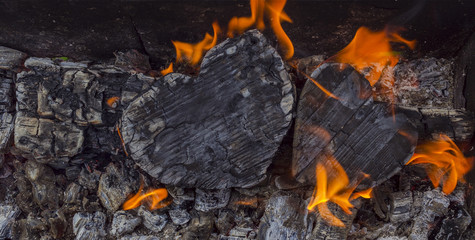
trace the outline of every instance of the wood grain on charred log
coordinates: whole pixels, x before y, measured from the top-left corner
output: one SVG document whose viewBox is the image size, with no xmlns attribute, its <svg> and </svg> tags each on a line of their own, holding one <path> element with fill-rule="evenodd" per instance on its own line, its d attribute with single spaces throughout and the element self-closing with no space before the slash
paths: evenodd
<svg viewBox="0 0 475 240">
<path fill-rule="evenodd" d="M 294 90 L 281 58 L 259 31 L 250 31 L 238 38 L 226 40 L 207 53 L 203 60 L 199 76 L 191 77 L 176 73 L 168 74 L 151 88 L 132 102 L 123 114 L 121 131 L 131 156 L 142 169 L 165 184 L 212 189 L 219 189 L 233 187 L 248 187 L 256 184 L 263 179 L 273 156 L 290 125 L 294 100 Z"/>
<path fill-rule="evenodd" d="M 355 180 L 363 172 L 370 175 L 370 180 L 365 180 L 367 185 L 375 185 L 387 179 L 397 172 L 411 156 L 415 147 L 417 136 L 415 129 L 404 114 L 396 114 L 393 121 L 388 104 L 374 103 L 371 96 L 372 92 L 368 81 L 351 67 L 347 65 L 333 64 L 324 64 L 313 72 L 312 77 L 327 89 L 339 98 L 339 100 L 329 97 L 311 81 L 307 81 L 301 93 L 297 114 L 294 138 L 293 173 L 299 182 L 314 183 L 316 161 L 326 161 L 328 154 L 332 154 L 343 167 L 351 180 Z"/>
</svg>

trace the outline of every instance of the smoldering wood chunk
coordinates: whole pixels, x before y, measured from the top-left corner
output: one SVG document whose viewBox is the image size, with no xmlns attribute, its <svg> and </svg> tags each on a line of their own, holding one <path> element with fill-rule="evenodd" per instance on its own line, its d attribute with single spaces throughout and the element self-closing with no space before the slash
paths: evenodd
<svg viewBox="0 0 475 240">
<path fill-rule="evenodd" d="M 101 212 L 90 213 L 84 212 L 79 212 L 74 215 L 73 220 L 73 231 L 76 236 L 76 240 L 99 239 L 104 239 L 106 235 L 106 231 L 104 230 L 106 222 L 106 215 Z"/>
<path fill-rule="evenodd" d="M 57 158 L 67 157 L 71 157 L 79 153 L 81 149 L 84 140 L 83 135 L 83 131 L 73 124 L 66 122 L 58 122 L 48 119 L 29 117 L 22 113 L 18 113 L 15 120 L 14 137 L 14 141 L 15 147 L 24 153 L 24 155 L 31 159 L 35 159 L 42 163 L 48 163 Z"/>
<path fill-rule="evenodd" d="M 472 220 L 472 218 L 468 212 L 463 207 L 459 205 L 449 210 L 448 214 L 442 221 L 440 229 L 438 233 L 436 234 L 434 239 L 438 240 L 447 239 L 462 239 L 462 235 L 470 224 Z"/>
<path fill-rule="evenodd" d="M 325 220 L 318 211 L 312 212 L 309 213 L 308 223 L 310 232 L 307 233 L 306 239 L 327 240 L 333 240 L 346 239 L 348 238 L 348 234 L 352 226 L 353 220 L 355 219 L 357 212 L 356 208 L 351 208 L 351 214 L 345 213 L 339 206 L 332 202 L 327 202 L 328 207 L 331 213 L 335 215 L 338 219 L 342 221 L 345 226 L 343 227 L 335 226 L 329 223 L 328 220 Z"/>
<path fill-rule="evenodd" d="M 194 208 L 199 211 L 207 212 L 211 210 L 222 208 L 226 207 L 228 205 L 231 193 L 231 190 L 227 189 L 211 190 L 206 190 L 196 189 L 196 195 L 195 204 Z"/>
<path fill-rule="evenodd" d="M 396 110 L 405 113 L 415 124 L 419 134 L 419 138 L 424 139 L 431 139 L 440 135 L 438 134 L 444 134 L 457 141 L 467 141 L 471 140 L 475 131 L 475 116 L 473 112 L 463 109 L 430 108 L 411 108 L 401 107 Z"/>
<path fill-rule="evenodd" d="M 409 159 L 414 151 L 417 138 L 417 132 L 405 115 L 399 113 L 392 117 L 387 104 L 373 103 L 370 83 L 349 65 L 331 64 L 324 64 L 314 71 L 311 77 L 340 99 L 331 98 L 308 79 L 301 93 L 297 114 L 294 137 L 292 171 L 299 182 L 314 184 L 315 180 L 315 166 L 318 161 L 328 161 L 329 155 L 335 157 L 345 170 L 351 181 L 361 176 L 362 172 L 370 175 L 370 179 L 365 179 L 364 185 L 375 185 L 387 179 L 396 173 Z"/>
<path fill-rule="evenodd" d="M 1 46 L 0 47 L 0 69 L 13 70 L 18 68 L 22 65 L 23 61 L 27 56 L 25 53 L 9 48 Z"/>
<path fill-rule="evenodd" d="M 8 113 L 0 113 L 0 152 L 5 152 L 9 144 L 14 128 L 14 114 Z"/>
<path fill-rule="evenodd" d="M 130 155 L 142 169 L 163 183 L 188 187 L 198 187 L 208 189 L 220 189 L 234 187 L 248 187 L 256 184 L 265 177 L 266 170 L 282 139 L 290 125 L 294 100 L 294 89 L 281 59 L 274 48 L 270 46 L 262 34 L 256 31 L 250 31 L 237 38 L 226 40 L 208 52 L 203 60 L 199 77 L 191 77 L 174 73 L 167 75 L 152 88 L 134 100 L 123 113 L 121 130 Z"/>
<path fill-rule="evenodd" d="M 15 219 L 19 216 L 21 212 L 19 208 L 17 206 L 13 205 L 6 205 L 2 204 L 1 206 L 0 204 L 0 239 L 8 239 L 12 238 L 12 228 L 15 223 Z"/>
<path fill-rule="evenodd" d="M 117 211 L 122 204 L 133 191 L 132 186 L 137 183 L 126 173 L 128 172 L 124 169 L 120 169 L 111 163 L 106 167 L 106 172 L 101 175 L 99 182 L 97 194 L 103 206 L 110 211 Z"/>
<path fill-rule="evenodd" d="M 17 124 L 14 139 L 15 146 L 22 156 L 62 168 L 67 167 L 69 159 L 78 154 L 85 149 L 90 153 L 111 153 L 115 154 L 120 146 L 120 141 L 114 127 L 121 116 L 123 107 L 131 101 L 131 97 L 135 96 L 147 88 L 152 80 L 140 74 L 130 74 L 116 67 L 107 65 L 89 65 L 85 63 L 63 62 L 54 61 L 47 58 L 32 58 L 25 60 L 25 65 L 28 69 L 18 74 L 15 82 L 16 106 L 17 115 L 16 120 Z M 0 110 L 4 99 L 9 93 L 7 81 L 0 88 Z"/>
<path fill-rule="evenodd" d="M 271 196 L 271 197 L 268 201 L 264 215 L 261 219 L 260 222 L 258 234 L 258 239 L 305 239 L 307 230 L 307 221 L 306 221 L 308 212 L 306 208 L 306 203 L 302 198 L 291 192 L 278 192 Z"/>
</svg>

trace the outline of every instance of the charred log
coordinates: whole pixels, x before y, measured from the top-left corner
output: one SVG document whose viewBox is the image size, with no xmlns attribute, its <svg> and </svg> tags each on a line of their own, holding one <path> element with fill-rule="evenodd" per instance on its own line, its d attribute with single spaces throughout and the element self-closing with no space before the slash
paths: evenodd
<svg viewBox="0 0 475 240">
<path fill-rule="evenodd" d="M 314 183 L 316 161 L 327 161 L 329 152 L 336 158 L 343 167 L 351 180 L 358 178 L 362 172 L 371 175 L 367 185 L 374 185 L 380 183 L 395 174 L 411 156 L 416 145 L 417 133 L 415 128 L 408 120 L 404 114 L 397 113 L 392 118 L 387 104 L 373 102 L 371 87 L 366 79 L 351 67 L 338 64 L 324 64 L 312 73 L 311 77 L 335 95 L 338 99 L 330 97 L 316 86 L 312 81 L 308 80 L 303 88 L 300 98 L 297 115 L 294 138 L 293 173 L 299 182 Z"/>
<path fill-rule="evenodd" d="M 121 127 L 125 143 L 128 147 L 130 155 L 142 169 L 165 184 L 212 189 L 220 189 L 234 187 L 248 187 L 256 184 L 265 178 L 266 170 L 290 125 L 294 100 L 294 90 L 281 58 L 259 31 L 250 31 L 235 39 L 228 39 L 208 52 L 203 60 L 199 76 L 195 77 L 172 73 L 155 83 L 153 87 L 134 100 L 124 112 Z"/>
</svg>

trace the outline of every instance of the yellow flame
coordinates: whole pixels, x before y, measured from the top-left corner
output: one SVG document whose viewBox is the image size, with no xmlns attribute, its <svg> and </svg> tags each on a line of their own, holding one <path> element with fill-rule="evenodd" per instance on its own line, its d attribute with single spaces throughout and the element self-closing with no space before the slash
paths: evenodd
<svg viewBox="0 0 475 240">
<path fill-rule="evenodd" d="M 447 136 L 442 133 L 437 140 L 417 146 L 416 152 L 406 164 L 406 165 L 413 164 L 423 164 L 424 167 L 433 185 L 437 188 L 442 180 L 443 184 L 442 191 L 446 194 L 450 194 L 455 188 L 458 181 L 464 181 L 463 176 L 468 172 L 469 172 L 473 165 L 473 158 L 466 158 L 455 143 Z"/>
</svg>

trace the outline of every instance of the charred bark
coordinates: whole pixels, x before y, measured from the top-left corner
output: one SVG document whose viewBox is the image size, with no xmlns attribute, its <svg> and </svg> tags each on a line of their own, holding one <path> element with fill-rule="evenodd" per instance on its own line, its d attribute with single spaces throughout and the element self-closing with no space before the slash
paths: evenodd
<svg viewBox="0 0 475 240">
<path fill-rule="evenodd" d="M 228 39 L 208 52 L 202 61 L 200 73 L 197 78 L 175 73 L 169 74 L 143 94 L 135 99 L 124 112 L 121 125 L 124 140 L 129 150 L 130 155 L 142 169 L 163 183 L 172 185 L 210 189 L 220 189 L 234 187 L 248 187 L 256 184 L 265 178 L 266 170 L 290 125 L 295 96 L 293 86 L 285 69 L 282 60 L 276 51 L 258 31 L 250 31 L 237 38 Z"/>
</svg>

